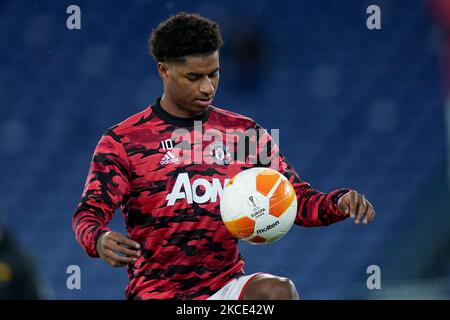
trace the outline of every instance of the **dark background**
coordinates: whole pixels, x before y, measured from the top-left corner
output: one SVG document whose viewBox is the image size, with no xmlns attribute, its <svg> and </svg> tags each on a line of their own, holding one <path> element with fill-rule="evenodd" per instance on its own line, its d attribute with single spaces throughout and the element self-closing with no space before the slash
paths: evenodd
<svg viewBox="0 0 450 320">
<path fill-rule="evenodd" d="M 448 200 L 443 78 L 440 54 L 440 38 L 428 8 L 423 1 L 237 1 L 23 1 L 1 0 L 0 6 L 0 210 L 4 224 L 34 259 L 48 299 L 123 299 L 127 278 L 125 269 L 114 269 L 99 259 L 90 259 L 76 242 L 71 226 L 71 219 L 80 198 L 94 147 L 107 128 L 144 109 L 162 94 L 162 85 L 147 49 L 148 36 L 161 20 L 180 11 L 197 12 L 219 22 L 225 42 L 221 55 L 221 81 L 214 105 L 249 116 L 268 129 L 280 128 L 280 147 L 287 159 L 314 188 L 327 192 L 340 187 L 354 188 L 366 195 L 376 208 L 377 217 L 370 226 L 355 226 L 350 220 L 325 228 L 293 228 L 285 238 L 270 246 L 251 246 L 243 243 L 239 246 L 246 259 L 246 273 L 264 271 L 292 279 L 303 299 L 383 299 L 450 298 L 450 213 Z M 381 30 L 368 30 L 366 9 L 371 3 L 381 7 Z M 73 3 L 81 8 L 81 30 L 68 30 L 66 8 Z M 382 290 L 367 290 L 368 265 L 381 266 Z M 79 265 L 82 273 L 81 290 L 67 290 L 68 265 Z M 125 230 L 118 211 L 111 227 L 119 232 Z"/>
</svg>

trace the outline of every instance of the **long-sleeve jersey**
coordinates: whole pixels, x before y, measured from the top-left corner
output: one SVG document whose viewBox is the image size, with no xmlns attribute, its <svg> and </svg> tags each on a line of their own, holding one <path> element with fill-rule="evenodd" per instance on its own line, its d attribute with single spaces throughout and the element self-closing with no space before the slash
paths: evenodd
<svg viewBox="0 0 450 320">
<path fill-rule="evenodd" d="M 235 175 L 245 169 L 257 166 L 265 166 L 275 168 L 289 179 L 296 192 L 298 208 L 295 224 L 307 227 L 323 226 L 345 219 L 346 215 L 337 209 L 337 200 L 349 189 L 340 189 L 326 194 L 312 189 L 308 183 L 301 181 L 297 173 L 282 156 L 266 131 L 258 138 L 256 156 L 249 150 L 237 157 L 239 139 L 247 140 L 246 145 L 250 147 L 253 136 L 244 136 L 247 131 L 262 129 L 252 119 L 212 106 L 200 116 L 189 119 L 176 117 L 166 112 L 161 106 L 158 99 L 155 104 L 106 131 L 100 140 L 95 150 L 81 200 L 72 221 L 77 240 L 91 257 L 98 257 L 96 242 L 100 235 L 108 230 L 108 223 L 112 218 L 115 209 L 120 207 L 126 224 L 127 236 L 141 245 L 142 254 L 136 261 L 128 266 L 129 283 L 125 291 L 126 299 L 206 299 L 233 279 L 244 274 L 244 261 L 238 250 L 238 242 L 225 227 L 220 214 L 219 203 L 224 184 Z M 263 162 L 258 158 L 264 150 L 271 162 Z M 206 136 L 212 130 L 223 134 L 223 138 Z"/>
</svg>

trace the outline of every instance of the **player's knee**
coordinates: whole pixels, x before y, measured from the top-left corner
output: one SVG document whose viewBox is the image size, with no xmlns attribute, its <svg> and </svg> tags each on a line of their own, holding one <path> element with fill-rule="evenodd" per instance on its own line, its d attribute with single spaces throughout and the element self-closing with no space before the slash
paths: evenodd
<svg viewBox="0 0 450 320">
<path fill-rule="evenodd" d="M 248 289 L 246 294 L 247 299 L 270 300 L 298 300 L 299 296 L 295 286 L 292 281 L 286 278 L 278 277 L 265 277 L 256 279 Z"/>
<path fill-rule="evenodd" d="M 277 278 L 272 280 L 270 287 L 270 291 L 268 292 L 270 300 L 298 300 L 299 296 L 294 284 L 290 279 L 284 278 Z"/>
</svg>

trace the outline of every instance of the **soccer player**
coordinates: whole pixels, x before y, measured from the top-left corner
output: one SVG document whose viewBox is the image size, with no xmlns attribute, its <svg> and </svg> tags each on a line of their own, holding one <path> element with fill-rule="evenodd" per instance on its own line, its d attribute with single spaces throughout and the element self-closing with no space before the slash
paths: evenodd
<svg viewBox="0 0 450 320">
<path fill-rule="evenodd" d="M 200 144 L 201 150 L 209 150 L 210 161 L 184 161 L 176 152 L 175 147 L 183 144 L 173 139 L 173 131 L 182 130 L 189 136 L 198 134 L 195 123 L 200 123 L 203 131 L 213 129 L 223 132 L 244 132 L 261 128 L 252 119 L 211 105 L 219 83 L 219 52 L 222 42 L 218 25 L 208 19 L 196 14 L 179 13 L 163 22 L 152 32 L 149 43 L 151 52 L 156 61 L 159 74 L 163 82 L 164 92 L 151 106 L 106 131 L 96 147 L 81 200 L 73 218 L 73 227 L 78 241 L 90 257 L 100 257 L 113 267 L 128 266 L 129 283 L 125 293 L 127 299 L 299 299 L 295 285 L 289 279 L 265 273 L 245 275 L 243 258 L 238 251 L 237 241 L 224 226 L 219 211 L 219 196 L 225 181 L 244 169 L 262 165 L 260 161 L 237 161 L 233 150 L 226 145 L 205 139 Z M 353 190 L 341 189 L 328 193 L 317 192 L 302 180 L 279 152 L 270 166 L 275 167 L 290 180 L 296 192 L 298 203 L 298 212 L 295 223 L 304 227 L 325 226 L 352 216 L 356 223 L 369 223 L 375 217 L 374 209 L 363 195 Z M 122 209 L 127 229 L 127 236 L 110 230 L 107 225 L 117 207 Z M 277 153 L 277 146 L 266 133 L 267 143 L 257 150 L 258 156 L 264 148 L 273 159 Z M 182 146 L 185 152 L 197 145 L 189 143 Z M 253 158 L 249 151 L 244 160 Z"/>
</svg>

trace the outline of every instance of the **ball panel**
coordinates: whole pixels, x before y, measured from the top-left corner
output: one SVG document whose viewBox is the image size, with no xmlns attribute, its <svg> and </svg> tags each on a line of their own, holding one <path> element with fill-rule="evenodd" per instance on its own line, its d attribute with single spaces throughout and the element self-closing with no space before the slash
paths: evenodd
<svg viewBox="0 0 450 320">
<path fill-rule="evenodd" d="M 283 180 L 278 186 L 269 201 L 269 213 L 277 217 L 279 217 L 290 207 L 294 200 L 295 196 L 295 191 L 288 180 Z"/>
<path fill-rule="evenodd" d="M 268 169 L 261 171 L 256 177 L 256 190 L 265 196 L 267 196 L 274 186 L 279 179 L 281 178 L 279 173 L 273 170 Z"/>
<path fill-rule="evenodd" d="M 287 226 L 285 226 L 282 219 L 279 219 L 271 215 L 269 215 L 260 220 L 257 220 L 255 226 L 254 230 L 254 234 L 258 236 L 263 237 L 267 240 L 268 240 L 277 236 L 280 232 L 281 231 L 285 231 L 285 230 Z"/>
<path fill-rule="evenodd" d="M 255 225 L 255 220 L 252 219 L 246 216 L 242 216 L 242 217 L 229 221 L 224 221 L 225 225 L 233 236 L 240 239 L 251 236 L 253 234 Z"/>
<path fill-rule="evenodd" d="M 281 231 L 274 237 L 266 240 L 265 244 L 269 244 L 273 243 L 277 241 L 286 235 L 287 232 L 283 232 Z"/>
<path fill-rule="evenodd" d="M 254 173 L 252 169 L 247 169 L 234 176 L 234 180 L 233 185 L 237 186 L 238 190 L 239 190 L 240 194 L 245 194 L 256 191 L 256 182 L 254 177 L 255 175 L 255 171 Z"/>
<path fill-rule="evenodd" d="M 295 197 L 294 202 L 284 213 L 280 219 L 284 221 L 282 222 L 286 225 L 289 225 L 289 227 L 286 231 L 286 232 L 291 228 L 295 221 L 295 219 L 297 215 L 297 208 L 296 199 Z"/>
<path fill-rule="evenodd" d="M 257 235 L 256 236 L 250 237 L 246 239 L 243 239 L 247 242 L 253 244 L 262 244 L 267 243 L 266 239 Z"/>
<path fill-rule="evenodd" d="M 241 206 L 242 198 L 241 193 L 240 193 L 236 184 L 232 184 L 224 188 L 221 198 L 220 205 L 220 210 L 223 221 L 229 221 L 235 219 L 240 216 L 241 216 L 242 212 L 242 204 Z"/>
</svg>

